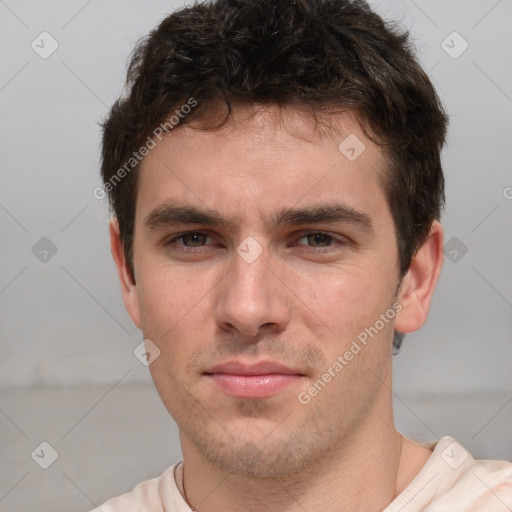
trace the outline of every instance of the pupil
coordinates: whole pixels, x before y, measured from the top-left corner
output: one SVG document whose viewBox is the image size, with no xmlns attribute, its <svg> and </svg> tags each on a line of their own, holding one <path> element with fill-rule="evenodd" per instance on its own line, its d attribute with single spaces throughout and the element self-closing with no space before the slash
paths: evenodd
<svg viewBox="0 0 512 512">
<path fill-rule="evenodd" d="M 195 234 L 191 234 L 185 235 L 184 240 L 186 245 L 199 246 L 200 246 L 203 241 L 201 237 L 205 236 L 197 233 Z"/>
<path fill-rule="evenodd" d="M 309 235 L 310 239 L 310 242 L 312 242 L 315 244 L 322 246 L 328 246 L 329 244 L 330 236 L 325 234 L 317 233 L 315 234 Z"/>
</svg>

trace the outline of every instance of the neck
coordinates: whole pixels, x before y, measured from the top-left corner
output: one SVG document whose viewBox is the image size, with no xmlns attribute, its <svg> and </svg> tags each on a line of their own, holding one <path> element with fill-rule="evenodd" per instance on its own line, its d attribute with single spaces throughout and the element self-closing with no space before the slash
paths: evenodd
<svg viewBox="0 0 512 512">
<path fill-rule="evenodd" d="M 261 512 L 275 509 L 285 512 L 302 512 L 306 510 L 321 510 L 331 512 L 347 509 L 356 512 L 376 512 L 384 509 L 410 482 L 424 465 L 431 452 L 399 434 L 392 423 L 381 421 L 377 429 L 369 431 L 365 428 L 359 429 L 357 434 L 342 447 L 320 462 L 292 476 L 282 479 L 255 479 L 226 473 L 206 461 L 187 440 L 185 436 L 181 435 L 184 464 L 180 465 L 176 480 L 180 491 L 190 506 L 199 512 L 215 510 L 228 510 L 232 512 Z"/>
</svg>

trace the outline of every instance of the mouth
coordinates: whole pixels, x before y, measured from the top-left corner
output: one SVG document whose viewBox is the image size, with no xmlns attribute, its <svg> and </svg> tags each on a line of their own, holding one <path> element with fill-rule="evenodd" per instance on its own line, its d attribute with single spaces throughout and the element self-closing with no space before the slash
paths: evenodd
<svg viewBox="0 0 512 512">
<path fill-rule="evenodd" d="M 262 361 L 255 364 L 245 364 L 239 361 L 232 361 L 219 365 L 215 366 L 202 374 L 208 378 L 222 391 L 226 394 L 235 398 L 246 399 L 258 399 L 268 398 L 275 395 L 289 387 L 302 381 L 305 375 L 299 371 L 275 362 L 266 361 Z"/>
</svg>

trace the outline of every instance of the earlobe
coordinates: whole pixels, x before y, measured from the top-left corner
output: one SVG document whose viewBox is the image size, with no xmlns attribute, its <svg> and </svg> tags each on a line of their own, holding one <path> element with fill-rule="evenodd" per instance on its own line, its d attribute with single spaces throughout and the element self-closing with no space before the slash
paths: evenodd
<svg viewBox="0 0 512 512">
<path fill-rule="evenodd" d="M 442 268 L 444 256 L 443 251 L 443 229 L 438 221 L 433 221 L 428 237 L 413 257 L 411 264 L 402 282 L 398 295 L 398 299 L 402 308 L 395 321 L 395 329 L 404 333 L 412 332 L 418 330 L 426 321 L 432 297 Z"/>
<path fill-rule="evenodd" d="M 125 258 L 123 244 L 121 238 L 117 218 L 111 219 L 109 228 L 110 234 L 111 252 L 117 268 L 118 275 L 120 282 L 123 301 L 126 309 L 137 328 L 141 329 L 141 318 L 136 284 L 135 284 L 130 272 Z"/>
</svg>

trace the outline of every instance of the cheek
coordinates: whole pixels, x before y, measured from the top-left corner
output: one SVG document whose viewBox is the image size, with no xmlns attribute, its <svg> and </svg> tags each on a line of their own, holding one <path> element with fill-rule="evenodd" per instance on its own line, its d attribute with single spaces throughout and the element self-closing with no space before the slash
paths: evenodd
<svg viewBox="0 0 512 512">
<path fill-rule="evenodd" d="M 354 328 L 372 319 L 379 308 L 386 307 L 390 295 L 388 282 L 382 282 L 382 277 L 377 270 L 365 265 L 366 266 L 352 264 L 323 270 L 321 274 L 302 274 L 299 283 L 297 294 L 300 300 L 297 305 L 304 313 L 305 317 L 312 316 L 321 320 L 337 334 L 351 332 Z"/>
<path fill-rule="evenodd" d="M 145 337 L 155 341 L 162 352 L 171 349 L 169 340 L 179 338 L 180 329 L 187 323 L 188 316 L 193 313 L 194 305 L 198 299 L 193 295 L 196 288 L 180 276 L 178 272 L 173 272 L 168 269 L 157 269 L 153 271 L 147 271 L 138 291 L 142 320 L 142 329 Z"/>
<path fill-rule="evenodd" d="M 193 310 L 195 304 L 199 302 L 207 289 L 206 280 L 200 277 L 201 272 L 192 272 L 184 266 L 164 264 L 148 261 L 143 268 L 144 279 L 139 290 L 139 297 L 142 309 L 147 320 L 158 321 L 157 325 L 164 323 L 168 329 Z"/>
<path fill-rule="evenodd" d="M 385 361 L 393 329 L 393 314 L 383 323 L 380 315 L 386 313 L 392 305 L 393 294 L 396 284 L 393 273 L 376 264 L 355 265 L 333 268 L 327 273 L 314 279 L 302 279 L 300 295 L 301 301 L 297 302 L 301 318 L 312 337 L 322 344 L 322 349 L 329 364 L 334 363 L 339 356 L 352 349 L 358 355 L 348 354 L 350 358 L 349 369 L 343 373 L 347 377 L 355 368 L 373 367 L 375 371 L 380 361 Z M 341 386 L 342 378 L 338 380 Z"/>
</svg>

